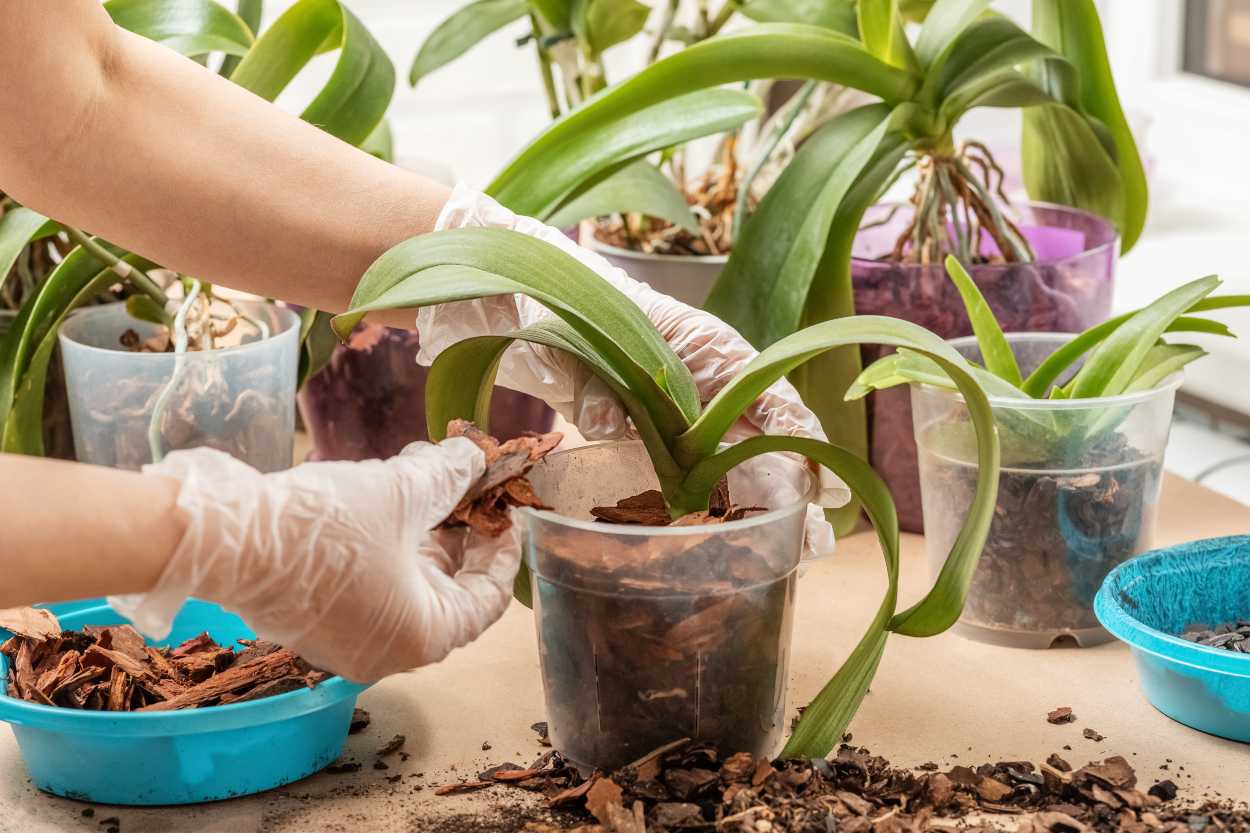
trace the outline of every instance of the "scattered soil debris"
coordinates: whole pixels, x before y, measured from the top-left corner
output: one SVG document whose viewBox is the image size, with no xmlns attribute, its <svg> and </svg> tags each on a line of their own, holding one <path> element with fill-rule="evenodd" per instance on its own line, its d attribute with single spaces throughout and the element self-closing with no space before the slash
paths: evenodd
<svg viewBox="0 0 1250 833">
<path fill-rule="evenodd" d="M 506 784 L 544 796 L 549 809 L 572 813 L 571 820 L 529 820 L 519 827 L 515 816 L 491 823 L 483 816 L 465 830 L 537 833 L 663 833 L 707 829 L 737 833 L 913 833 L 956 830 L 977 831 L 998 830 L 986 818 L 1008 814 L 1017 833 L 1197 833 L 1209 829 L 1229 833 L 1250 832 L 1250 810 L 1234 808 L 1230 802 L 1176 806 L 1176 786 L 1167 780 L 1142 791 L 1135 771 L 1123 757 L 1115 756 L 1074 769 L 1055 754 L 1039 765 L 1024 761 L 1005 761 L 977 766 L 955 766 L 945 772 L 899 768 L 861 748 L 844 745 L 828 760 L 767 761 L 745 753 L 725 755 L 711 747 L 684 740 L 666 746 L 607 776 L 597 771 L 586 780 L 556 752 L 549 752 L 523 771 L 508 763 L 483 772 L 477 780 L 438 788 L 439 796 L 484 789 L 492 784 Z"/>
<path fill-rule="evenodd" d="M 1047 718 L 1048 722 L 1055 725 L 1069 724 L 1075 721 L 1076 717 L 1071 708 L 1066 706 L 1057 708 L 1048 713 Z"/>
<path fill-rule="evenodd" d="M 401 734 L 396 734 L 391 740 L 377 750 L 376 754 L 379 758 L 386 757 L 395 753 L 404 747 L 406 740 L 406 736 Z"/>
<path fill-rule="evenodd" d="M 359 772 L 362 768 L 362 763 L 354 761 L 341 761 L 328 765 L 323 771 L 328 774 L 338 775 L 339 774 L 353 774 Z"/>
<path fill-rule="evenodd" d="M 548 723 L 544 721 L 535 723 L 531 725 L 531 729 L 537 733 L 539 744 L 546 747 L 550 747 L 551 743 L 549 739 L 549 732 Z"/>
<path fill-rule="evenodd" d="M 351 720 L 349 727 L 349 734 L 357 734 L 364 731 L 371 724 L 371 716 L 369 712 L 360 708 L 355 708 Z"/>
<path fill-rule="evenodd" d="M 511 526 L 509 508 L 513 506 L 547 508 L 534 492 L 525 474 L 562 441 L 563 435 L 557 432 L 524 435 L 502 443 L 478 429 L 471 421 L 453 420 L 448 425 L 447 437 L 466 437 L 484 451 L 487 471 L 468 491 L 456 507 L 440 526 L 445 528 L 468 526 L 479 534 L 497 538 Z"/>
<path fill-rule="evenodd" d="M 1213 628 L 1200 624 L 1191 625 L 1180 635 L 1183 639 L 1200 645 L 1243 653 L 1250 654 L 1250 620 L 1240 618 L 1233 621 L 1221 624 Z"/>
<path fill-rule="evenodd" d="M 1097 743 L 1101 742 L 1106 738 L 1095 730 L 1091 728 L 1085 728 L 1082 733 L 1085 738 Z"/>
<path fill-rule="evenodd" d="M 244 649 L 236 653 L 231 647 L 216 644 L 206 632 L 173 648 L 148 647 L 140 634 L 129 625 L 87 626 L 80 631 L 61 631 L 53 615 L 40 609 L 0 612 L 0 625 L 16 634 L 0 646 L 0 652 L 12 663 L 7 688 L 7 696 L 49 706 L 98 711 L 166 711 L 249 701 L 317 685 L 330 675 L 314 668 L 290 651 L 263 641 L 239 640 Z"/>
</svg>

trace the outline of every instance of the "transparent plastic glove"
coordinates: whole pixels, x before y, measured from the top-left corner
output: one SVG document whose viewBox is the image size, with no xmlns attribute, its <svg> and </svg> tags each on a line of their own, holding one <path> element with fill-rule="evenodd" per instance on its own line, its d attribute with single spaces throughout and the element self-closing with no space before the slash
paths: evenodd
<svg viewBox="0 0 1250 833">
<path fill-rule="evenodd" d="M 264 475 L 223 453 L 208 449 L 175 452 L 143 471 L 180 480 L 178 503 L 188 520 L 187 531 L 155 587 L 145 594 L 109 599 L 147 637 L 164 638 L 176 613 L 189 595 L 213 601 L 240 615 L 259 636 L 292 649 L 315 665 L 361 682 L 437 661 L 481 634 L 506 609 L 521 559 L 518 527 L 493 540 L 460 529 L 433 531 L 486 468 L 482 452 L 466 438 L 455 438 L 438 445 L 416 442 L 388 461 L 306 463 L 281 473 Z"/>
<path fill-rule="evenodd" d="M 598 254 L 573 242 L 561 231 L 528 217 L 518 216 L 485 195 L 458 184 L 436 223 L 436 230 L 469 227 L 507 228 L 544 240 L 573 256 L 638 304 L 693 375 L 702 400 L 706 403 L 758 354 L 744 338 L 718 318 L 662 294 L 631 278 Z M 628 425 L 626 414 L 610 390 L 569 354 L 539 345 L 518 343 L 502 357 L 497 383 L 545 400 L 590 439 L 610 439 L 624 436 Z M 520 294 L 430 306 L 417 311 L 417 328 L 421 337 L 420 362 L 430 364 L 443 349 L 474 335 L 505 333 L 531 325 L 552 315 L 543 305 Z M 815 415 L 803 405 L 793 385 L 782 379 L 769 388 L 745 413 L 724 439 L 733 443 L 760 433 L 826 438 Z M 832 552 L 833 534 L 819 507 L 839 507 L 850 499 L 849 489 L 831 472 L 820 468 L 820 487 L 809 516 L 807 549 L 809 557 Z M 751 463 L 755 472 L 793 481 L 808 464 L 795 456 L 774 453 Z"/>
</svg>

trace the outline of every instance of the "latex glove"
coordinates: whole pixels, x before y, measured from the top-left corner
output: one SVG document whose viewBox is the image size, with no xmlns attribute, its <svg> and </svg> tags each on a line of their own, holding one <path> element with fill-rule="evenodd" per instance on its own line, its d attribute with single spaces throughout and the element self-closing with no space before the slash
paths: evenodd
<svg viewBox="0 0 1250 833">
<path fill-rule="evenodd" d="M 436 230 L 467 227 L 491 227 L 511 229 L 549 242 L 581 261 L 639 305 L 692 374 L 703 403 L 708 402 L 758 354 L 734 329 L 714 316 L 666 296 L 631 278 L 598 254 L 573 242 L 567 235 L 532 218 L 518 216 L 485 195 L 458 184 L 437 221 Z M 502 358 L 497 383 L 545 400 L 590 439 L 614 439 L 625 435 L 628 417 L 618 400 L 582 363 L 565 352 L 518 341 Z M 520 294 L 437 305 L 418 310 L 417 324 L 421 345 L 418 361 L 429 365 L 442 350 L 473 335 L 508 333 L 551 316 L 546 307 Z M 727 434 L 725 440 L 732 443 L 762 433 L 827 439 L 815 415 L 803 405 L 793 385 L 782 379 L 766 390 Z M 807 556 L 827 555 L 833 548 L 833 533 L 819 508 L 845 505 L 851 492 L 832 472 L 820 468 L 818 493 L 809 514 Z M 748 463 L 759 474 L 792 482 L 807 470 L 806 461 L 792 455 L 772 454 Z"/>
<path fill-rule="evenodd" d="M 496 539 L 483 538 L 462 529 L 433 531 L 486 468 L 482 451 L 466 438 L 452 438 L 440 444 L 415 443 L 388 461 L 306 463 L 284 472 L 264 475 L 226 454 L 205 448 L 175 452 L 143 471 L 181 480 L 178 504 L 188 519 L 187 530 L 154 589 L 144 594 L 109 599 L 146 637 L 165 638 L 175 615 L 189 595 L 212 601 L 238 614 L 259 636 L 294 650 L 314 665 L 363 683 L 438 660 L 480 635 L 507 608 L 521 555 L 517 525 Z"/>
</svg>

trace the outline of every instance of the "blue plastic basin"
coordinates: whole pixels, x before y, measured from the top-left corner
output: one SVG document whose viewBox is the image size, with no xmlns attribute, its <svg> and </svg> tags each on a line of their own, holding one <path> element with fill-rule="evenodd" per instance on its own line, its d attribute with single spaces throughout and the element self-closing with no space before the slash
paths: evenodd
<svg viewBox="0 0 1250 833">
<path fill-rule="evenodd" d="M 1236 536 L 1193 542 L 1149 553 L 1118 566 L 1108 575 L 1095 599 L 1095 613 L 1105 629 L 1131 646 L 1145 695 L 1159 711 L 1179 722 L 1210 734 L 1250 743 L 1250 655 L 1194 644 L 1176 636 L 1193 624 L 1215 625 L 1241 618 L 1250 618 L 1250 536 Z"/>
<path fill-rule="evenodd" d="M 333 676 L 314 687 L 245 703 L 159 713 L 93 712 L 39 705 L 6 696 L 8 667 L 0 656 L 0 719 L 11 724 L 30 776 L 39 789 L 61 796 L 99 803 L 129 805 L 167 805 L 206 802 L 256 793 L 289 783 L 319 771 L 341 755 L 357 696 L 365 687 Z M 255 637 L 242 620 L 214 604 L 192 600 L 180 611 L 169 638 L 157 645 L 176 644 L 206 631 L 220 644 L 231 645 L 238 639 Z M 58 614 L 64 629 L 127 623 L 102 601 Z M 0 629 L 0 642 L 10 635 Z"/>
</svg>

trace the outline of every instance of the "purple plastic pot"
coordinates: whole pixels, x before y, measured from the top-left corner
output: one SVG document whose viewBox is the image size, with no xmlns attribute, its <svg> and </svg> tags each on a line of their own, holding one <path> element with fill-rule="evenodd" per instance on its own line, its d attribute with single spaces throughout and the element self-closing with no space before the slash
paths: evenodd
<svg viewBox="0 0 1250 833">
<path fill-rule="evenodd" d="M 1118 236 L 1109 222 L 1092 214 L 1067 207 L 1036 203 L 1016 205 L 1018 223 L 1038 257 L 1034 264 L 973 265 L 969 271 L 1006 332 L 1080 332 L 1106 319 L 1110 313 Z M 885 223 L 860 231 L 854 243 L 852 266 L 856 313 L 893 316 L 917 323 L 945 338 L 963 337 L 973 333 L 957 291 L 941 265 L 902 264 L 885 260 L 910 218 L 906 205 Z M 869 401 L 871 462 L 892 490 L 903 530 L 923 532 L 918 462 L 908 388 L 902 387 L 873 394 Z M 884 220 L 894 206 L 882 205 L 871 208 L 864 218 L 865 226 Z M 887 352 L 888 348 L 864 348 L 865 366 Z"/>
<path fill-rule="evenodd" d="M 427 439 L 425 408 L 425 385 L 428 369 L 416 363 L 419 340 L 415 332 L 364 324 L 355 331 L 349 344 L 337 347 L 328 365 L 306 383 L 298 398 L 301 416 L 314 444 L 309 460 L 357 460 L 392 457 L 413 441 Z M 529 431 L 548 431 L 555 413 L 538 399 L 498 387 L 492 399 L 490 432 L 503 440 Z"/>
</svg>

